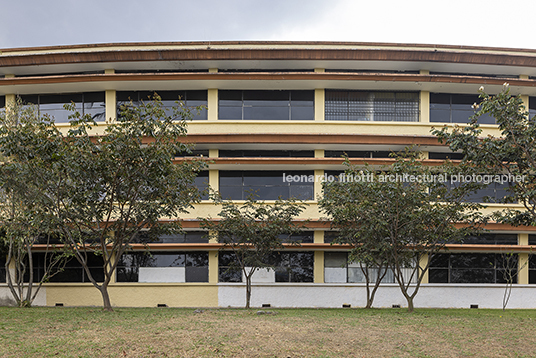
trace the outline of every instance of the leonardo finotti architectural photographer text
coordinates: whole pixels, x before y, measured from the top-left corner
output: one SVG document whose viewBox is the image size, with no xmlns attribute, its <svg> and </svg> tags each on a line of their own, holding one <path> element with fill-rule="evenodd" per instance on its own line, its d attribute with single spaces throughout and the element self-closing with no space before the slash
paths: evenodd
<svg viewBox="0 0 536 358">
<path fill-rule="evenodd" d="M 473 182 L 486 184 L 497 183 L 501 184 L 519 182 L 525 182 L 526 175 L 518 175 L 504 174 L 500 175 L 478 174 L 467 175 L 461 174 L 453 175 L 449 177 L 447 174 L 425 175 L 399 174 L 387 174 L 389 173 L 376 174 L 373 172 L 363 172 L 353 175 L 342 173 L 339 175 L 288 175 L 284 172 L 282 176 L 283 182 L 296 183 L 329 182 L 339 181 L 337 182 L 398 182 L 419 183 L 423 182 L 460 183 L 466 183 Z"/>
</svg>

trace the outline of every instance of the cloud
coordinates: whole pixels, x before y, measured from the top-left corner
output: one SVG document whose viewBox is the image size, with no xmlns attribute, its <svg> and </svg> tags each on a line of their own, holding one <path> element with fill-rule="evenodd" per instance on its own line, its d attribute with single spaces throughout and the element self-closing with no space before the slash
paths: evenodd
<svg viewBox="0 0 536 358">
<path fill-rule="evenodd" d="M 192 1 L 180 0 L 112 0 L 94 0 L 85 2 L 74 0 L 24 0 L 6 2 L 2 7 L 3 20 L 0 24 L 0 48 L 15 47 L 117 42 L 205 41 L 228 40 L 291 40 L 422 43 L 536 48 L 536 39 L 528 35 L 532 33 L 530 18 L 523 21 L 523 15 L 536 11 L 536 3 L 531 0 L 520 0 L 508 5 L 509 17 L 504 14 L 504 2 L 489 0 L 485 3 L 468 0 L 452 0 L 448 3 L 432 2 L 428 0 L 385 1 L 325 0 L 201 0 Z"/>
</svg>

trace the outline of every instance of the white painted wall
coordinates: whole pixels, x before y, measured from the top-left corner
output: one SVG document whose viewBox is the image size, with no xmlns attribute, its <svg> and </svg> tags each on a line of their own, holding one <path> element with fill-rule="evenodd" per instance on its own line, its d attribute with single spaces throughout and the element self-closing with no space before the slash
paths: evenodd
<svg viewBox="0 0 536 358">
<path fill-rule="evenodd" d="M 138 282 L 150 283 L 163 282 L 171 283 L 176 282 L 185 282 L 185 267 L 139 267 L 139 275 Z"/>
<path fill-rule="evenodd" d="M 254 283 L 275 283 L 275 272 L 273 269 L 267 268 L 260 268 L 255 271 L 251 277 L 251 282 Z M 242 271 L 242 282 L 246 281 L 245 275 Z M 249 272 L 251 269 L 251 267 L 245 267 L 246 271 Z"/>
<path fill-rule="evenodd" d="M 344 304 L 350 304 L 354 307 L 364 307 L 366 303 L 366 289 L 364 284 L 252 284 L 251 306 L 260 308 L 262 304 L 269 304 L 273 307 L 316 307 L 335 308 L 340 307 Z M 481 308 L 501 308 L 505 285 L 473 284 L 454 284 L 450 285 L 424 284 L 420 289 L 415 299 L 415 308 L 469 308 L 473 304 L 477 304 Z M 219 284 L 218 298 L 220 307 L 243 307 L 245 303 L 244 284 L 239 283 L 229 284 Z M 536 308 L 536 285 L 514 285 L 508 308 Z M 396 304 L 407 308 L 407 304 L 397 284 L 386 284 L 379 288 L 374 301 L 374 307 L 391 307 Z"/>
<path fill-rule="evenodd" d="M 6 284 L 0 284 L 0 306 L 14 306 L 15 302 L 11 293 L 11 292 Z M 46 306 L 46 287 L 41 287 L 37 296 L 33 303 L 33 306 Z"/>
</svg>

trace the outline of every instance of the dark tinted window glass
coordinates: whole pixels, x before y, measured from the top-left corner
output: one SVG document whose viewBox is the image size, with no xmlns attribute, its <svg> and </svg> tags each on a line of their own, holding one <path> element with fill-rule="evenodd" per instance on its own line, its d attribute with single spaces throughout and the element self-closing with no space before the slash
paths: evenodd
<svg viewBox="0 0 536 358">
<path fill-rule="evenodd" d="M 515 284 L 517 281 L 517 276 L 518 258 L 516 254 L 485 254 L 472 253 L 468 254 L 440 254 L 436 255 L 431 259 L 429 273 L 429 283 L 504 283 L 511 279 Z"/>
<path fill-rule="evenodd" d="M 373 121 L 419 121 L 419 95 L 415 92 L 374 92 L 325 90 L 325 120 Z"/>
<path fill-rule="evenodd" d="M 139 268 L 142 267 L 185 267 L 185 272 L 186 282 L 208 282 L 208 252 L 188 252 L 184 253 L 178 252 L 131 252 L 133 253 L 124 254 L 118 264 L 117 271 L 117 282 L 138 282 Z"/>
<path fill-rule="evenodd" d="M 475 109 L 472 107 L 474 103 L 480 104 L 481 100 L 478 95 L 456 94 L 430 93 L 430 122 L 457 123 L 469 123 L 469 118 L 475 114 Z M 484 115 L 479 118 L 478 123 L 483 124 L 495 124 L 495 120 L 488 115 Z"/>
<path fill-rule="evenodd" d="M 0 108 L 4 108 L 5 106 L 5 96 L 0 96 Z"/>
<path fill-rule="evenodd" d="M 466 237 L 463 241 L 463 243 L 470 244 L 479 244 L 502 245 L 517 245 L 518 241 L 517 234 L 482 234 L 482 235 Z"/>
<path fill-rule="evenodd" d="M 252 191 L 261 200 L 275 200 L 279 197 L 286 199 L 294 197 L 304 200 L 309 200 L 313 199 L 314 173 L 311 171 L 288 172 L 272 171 L 220 171 L 219 184 L 220 193 L 224 199 L 239 200 L 245 200 Z"/>
<path fill-rule="evenodd" d="M 276 252 L 273 256 L 275 271 L 276 282 L 313 282 L 314 277 L 313 273 L 314 265 L 314 253 L 310 252 Z"/>
<path fill-rule="evenodd" d="M 250 120 L 314 120 L 314 91 L 283 91 L 252 90 L 248 91 L 222 90 L 219 93 L 219 119 Z"/>
<path fill-rule="evenodd" d="M 208 282 L 208 252 L 187 252 L 186 255 L 186 282 Z"/>
<path fill-rule="evenodd" d="M 335 242 L 336 238 L 337 240 L 339 236 L 339 233 L 335 231 L 325 231 L 324 234 L 324 243 L 331 243 Z"/>
<path fill-rule="evenodd" d="M 205 231 L 187 231 L 181 234 L 167 235 L 163 235 L 159 236 L 157 240 L 153 241 L 156 243 L 208 243 L 208 233 Z"/>
<path fill-rule="evenodd" d="M 454 160 L 462 160 L 464 156 L 463 155 L 462 153 L 444 152 L 429 152 L 429 159 L 439 159 L 443 160 L 447 159 Z"/>
<path fill-rule="evenodd" d="M 529 115 L 531 118 L 535 116 L 536 114 L 536 97 L 529 97 Z"/>
<path fill-rule="evenodd" d="M 510 189 L 509 191 L 510 183 L 492 182 L 484 188 L 471 192 L 463 198 L 468 202 L 487 203 L 485 202 L 496 203 L 500 203 L 505 201 L 510 194 Z M 451 182 L 449 181 L 445 184 L 448 186 L 456 186 L 461 184 L 458 182 Z"/>
<path fill-rule="evenodd" d="M 269 157 L 273 158 L 282 157 L 296 157 L 294 158 L 303 157 L 307 157 L 314 158 L 314 151 L 301 151 L 279 150 L 219 150 L 219 157 L 234 157 L 232 158 L 241 157 L 251 157 L 249 158 L 258 157 Z"/>
<path fill-rule="evenodd" d="M 528 263 L 529 271 L 529 284 L 536 284 L 536 255 L 532 254 L 533 255 L 529 255 L 529 265 Z M 536 236 L 536 235 L 529 235 L 532 236 Z"/>
<path fill-rule="evenodd" d="M 313 243 L 314 239 L 314 232 L 312 231 L 305 231 L 298 234 L 294 234 L 289 237 L 289 235 L 280 235 L 280 238 L 282 242 L 288 242 L 309 243 Z"/>
<path fill-rule="evenodd" d="M 156 94 L 160 97 L 167 115 L 173 115 L 171 108 L 177 106 L 177 102 L 180 101 L 187 107 L 192 108 L 191 114 L 193 120 L 203 120 L 207 119 L 207 113 L 206 108 L 199 111 L 193 110 L 193 107 L 202 106 L 207 106 L 207 91 L 200 90 L 202 91 L 121 91 L 116 93 L 117 106 L 120 113 L 120 106 L 132 101 L 135 106 L 141 101 L 148 102 L 152 100 Z"/>
<path fill-rule="evenodd" d="M 61 265 L 57 266 L 50 272 L 51 276 L 48 281 L 51 282 L 90 282 L 90 281 L 82 266 L 76 258 L 72 257 L 65 259 L 65 266 Z M 46 263 L 50 263 L 52 258 L 51 253 L 46 254 L 44 253 L 33 253 L 34 277 L 34 282 L 40 281 L 45 273 Z M 103 262 L 102 255 L 88 254 L 87 259 L 88 267 L 93 277 L 98 282 L 104 281 Z M 28 273 L 26 273 L 25 280 L 29 279 Z"/>
<path fill-rule="evenodd" d="M 235 254 L 231 252 L 219 252 L 219 282 L 242 282 L 242 272 L 236 258 Z"/>
<path fill-rule="evenodd" d="M 208 200 L 209 198 L 209 175 L 208 171 L 204 171 L 199 173 L 198 174 L 194 181 L 194 184 L 197 188 L 201 194 L 201 200 Z"/>
<path fill-rule="evenodd" d="M 105 114 L 105 92 L 93 92 L 91 93 L 83 93 L 83 113 L 91 115 L 92 119 L 95 121 L 106 121 Z"/>
<path fill-rule="evenodd" d="M 332 150 L 326 150 L 324 155 L 327 157 L 342 157 L 347 156 L 350 158 L 389 158 L 391 152 L 387 151 L 354 151 Z"/>
<path fill-rule="evenodd" d="M 56 123 L 69 123 L 69 116 L 73 113 L 64 109 L 64 105 L 74 102 L 76 111 L 82 114 L 89 114 L 96 121 L 105 121 L 105 96 L 104 92 L 89 92 L 87 93 L 53 94 L 49 95 L 24 95 L 20 97 L 24 103 L 37 105 L 41 116 L 46 114 L 53 118 Z"/>
<path fill-rule="evenodd" d="M 0 252 L 0 283 L 6 283 L 6 273 L 5 269 L 6 257 L 3 253 Z"/>
</svg>

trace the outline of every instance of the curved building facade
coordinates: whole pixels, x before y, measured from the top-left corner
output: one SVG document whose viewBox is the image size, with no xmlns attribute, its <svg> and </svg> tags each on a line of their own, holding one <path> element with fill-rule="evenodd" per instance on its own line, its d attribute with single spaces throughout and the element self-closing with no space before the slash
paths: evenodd
<svg viewBox="0 0 536 358">
<path fill-rule="evenodd" d="M 188 125 L 188 140 L 196 144 L 196 153 L 212 159 L 209 170 L 200 174 L 199 185 L 209 184 L 226 198 L 243 201 L 248 190 L 256 190 L 261 200 L 271 201 L 281 197 L 299 196 L 309 204 L 300 219 L 310 219 L 307 229 L 299 238 L 301 246 L 290 246 L 281 253 L 275 271 L 261 272 L 254 278 L 252 306 L 293 307 L 340 307 L 344 304 L 364 307 L 366 300 L 365 288 L 357 267 L 345 265 L 347 252 L 342 248 L 330 244 L 333 235 L 321 220 L 316 201 L 321 194 L 321 182 L 299 182 L 282 180 L 288 176 L 323 176 L 344 169 L 341 153 L 347 153 L 354 163 L 389 164 L 388 153 L 415 144 L 420 145 L 430 164 L 455 157 L 429 133 L 433 127 L 466 123 L 473 112 L 471 105 L 478 100 L 477 89 L 483 85 L 488 93 L 498 93 L 507 81 L 513 94 L 520 94 L 532 113 L 536 108 L 536 55 L 535 50 L 402 44 L 301 42 L 185 42 L 181 43 L 133 43 L 6 49 L 0 50 L 0 106 L 5 106 L 19 96 L 25 101 L 37 104 L 40 112 L 54 115 L 58 126 L 68 126 L 63 104 L 73 101 L 81 112 L 92 114 L 98 122 L 113 121 L 121 102 L 143 100 L 156 91 L 167 104 L 180 98 L 189 106 L 205 105 L 207 109 L 196 116 Z M 245 305 L 245 291 L 240 275 L 228 274 L 229 257 L 200 231 L 198 217 L 217 216 L 219 209 L 207 199 L 183 218 L 184 235 L 163 238 L 150 244 L 153 262 L 142 264 L 143 248 L 137 247 L 120 262 L 110 291 L 112 303 L 118 306 L 228 307 Z M 488 224 L 489 233 L 471 239 L 463 245 L 450 245 L 449 252 L 434 259 L 415 303 L 417 307 L 501 307 L 505 284 L 501 278 L 500 254 L 511 252 L 517 256 L 519 268 L 509 307 L 536 307 L 536 262 L 529 257 L 536 240 L 536 228 Z M 101 294 L 85 279 L 82 268 L 73 262 L 50 283 L 46 283 L 36 303 L 49 306 L 101 305 Z M 388 278 L 376 295 L 375 306 L 406 305 L 397 285 Z M 481 118 L 485 134 L 500 134 L 492 118 Z M 0 277 L 0 299 L 7 301 L 9 296 L 4 273 Z M 502 186 L 492 188 L 492 195 L 499 199 L 505 192 Z M 489 203 L 485 211 L 497 210 L 506 205 Z"/>
</svg>

